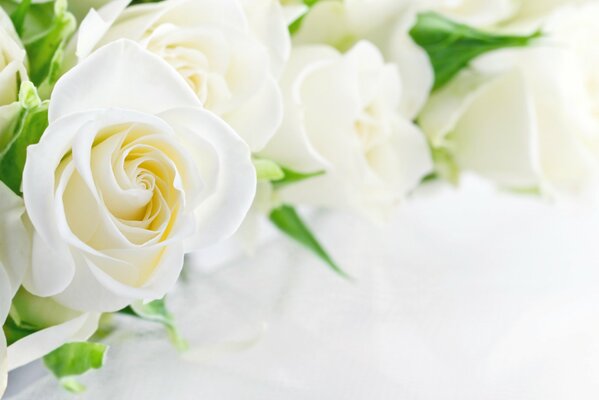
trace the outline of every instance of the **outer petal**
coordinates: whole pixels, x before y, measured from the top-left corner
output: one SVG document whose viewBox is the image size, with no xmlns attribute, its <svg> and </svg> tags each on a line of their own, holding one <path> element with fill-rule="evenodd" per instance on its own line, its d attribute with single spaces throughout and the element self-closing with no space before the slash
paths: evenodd
<svg viewBox="0 0 599 400">
<path fill-rule="evenodd" d="M 176 244 L 164 247 L 159 264 L 156 268 L 153 275 L 146 284 L 140 287 L 129 286 L 116 280 L 106 272 L 90 258 L 77 257 L 76 271 L 71 285 L 55 297 L 56 301 L 68 307 L 79 310 L 109 312 L 116 311 L 126 306 L 136 299 L 153 300 L 163 297 L 174 285 L 180 273 L 183 263 L 183 253 L 181 245 Z M 138 250 L 132 248 L 132 253 Z M 94 260 L 99 263 L 99 259 Z"/>
<path fill-rule="evenodd" d="M 159 57 L 153 55 L 134 42 L 127 40 L 118 40 L 99 49 L 62 77 L 55 86 L 49 109 L 49 119 L 51 123 L 64 116 L 79 112 L 100 108 L 116 107 L 154 114 L 176 107 L 200 107 L 200 102 L 181 76 Z"/>
<path fill-rule="evenodd" d="M 216 242 L 232 235 L 240 226 L 252 203 L 256 188 L 256 181 L 255 170 L 252 164 L 250 151 L 246 144 L 239 138 L 232 129 L 217 117 L 205 110 L 189 108 L 185 109 L 174 109 L 159 115 L 170 123 L 179 134 L 189 142 L 189 149 L 192 153 L 196 149 L 205 147 L 207 143 L 212 147 L 218 158 L 217 170 L 211 172 L 216 176 L 214 192 L 200 204 L 196 213 L 197 219 L 197 231 L 195 237 L 188 245 L 188 249 L 196 249 Z M 196 152 L 198 162 L 202 163 L 202 152 Z M 202 164 L 199 168 L 202 175 Z"/>
<path fill-rule="evenodd" d="M 270 52 L 271 58 L 271 65 L 274 75 L 278 77 L 282 72 L 283 68 L 289 57 L 291 49 L 291 40 L 285 15 L 280 4 L 279 0 L 241 0 L 243 5 L 250 25 L 255 35 L 266 45 Z"/>
<path fill-rule="evenodd" d="M 244 140 L 250 147 L 252 151 L 259 151 L 268 143 L 280 125 L 283 117 L 283 110 L 282 97 L 277 82 L 273 79 L 269 78 L 258 92 L 244 104 L 234 111 L 223 116 L 227 121 Z"/>
<path fill-rule="evenodd" d="M 25 223 L 25 209 L 22 199 L 13 193 L 4 183 L 0 182 L 0 265 L 4 263 L 9 280 L 11 298 L 21 284 L 24 275 L 30 264 L 31 258 L 31 239 L 29 230 Z"/>
<path fill-rule="evenodd" d="M 10 345 L 8 349 L 8 369 L 12 370 L 40 358 L 64 344 L 68 342 L 77 341 L 85 341 L 97 330 L 100 314 L 96 313 L 85 313 L 73 319 L 30 335 Z"/>
<path fill-rule="evenodd" d="M 390 60 L 396 63 L 399 69 L 402 83 L 402 90 L 400 104 L 400 109 L 403 115 L 409 118 L 415 118 L 426 102 L 428 98 L 434 82 L 434 74 L 432 66 L 428 57 L 424 50 L 415 44 L 408 33 L 409 27 L 415 22 L 413 18 L 408 16 L 400 21 L 391 37 L 389 52 L 389 56 Z"/>
</svg>

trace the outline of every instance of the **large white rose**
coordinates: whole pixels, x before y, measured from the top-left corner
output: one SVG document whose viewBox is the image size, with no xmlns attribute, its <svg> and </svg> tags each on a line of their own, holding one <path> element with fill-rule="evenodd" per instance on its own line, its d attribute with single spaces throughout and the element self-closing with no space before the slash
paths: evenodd
<svg viewBox="0 0 599 400">
<path fill-rule="evenodd" d="M 290 45 L 286 19 L 277 0 L 168 0 L 158 3 L 136 5 L 121 11 L 128 2 L 115 1 L 97 13 L 93 10 L 82 23 L 78 34 L 77 55 L 82 60 L 94 47 L 122 38 L 127 38 L 136 41 L 166 61 L 179 72 L 207 109 L 222 117 L 240 134 L 253 150 L 261 149 L 274 133 L 280 123 L 282 112 L 277 79 L 288 57 Z"/>
<path fill-rule="evenodd" d="M 399 111 L 402 92 L 402 82 L 396 65 L 386 64 L 377 48 L 369 42 L 360 42 L 344 55 L 329 46 L 306 46 L 295 49 L 282 80 L 285 99 L 285 116 L 281 128 L 262 154 L 292 169 L 307 172 L 325 170 L 327 174 L 288 187 L 280 192 L 283 199 L 295 202 L 353 209 L 375 217 L 385 215 L 405 194 L 416 186 L 432 166 L 424 135 Z"/>
<path fill-rule="evenodd" d="M 546 24 L 547 39 L 532 48 L 496 52 L 477 61 L 470 70 L 464 72 L 445 88 L 432 96 L 420 119 L 421 125 L 435 147 L 442 148 L 454 155 L 456 163 L 461 169 L 475 171 L 507 187 L 521 189 L 538 189 L 554 196 L 599 198 L 599 52 L 599 27 L 596 22 L 599 17 L 599 3 L 590 3 L 583 6 L 565 8 L 557 12 Z"/>
<path fill-rule="evenodd" d="M 61 78 L 54 89 L 49 108 L 49 126 L 38 144 L 29 147 L 23 178 L 23 193 L 28 214 L 35 229 L 33 240 L 32 267 L 24 282 L 28 291 L 37 296 L 54 296 L 56 301 L 72 309 L 87 311 L 114 311 L 138 299 L 155 299 L 163 296 L 175 282 L 182 267 L 184 252 L 211 244 L 229 236 L 238 228 L 251 204 L 255 192 L 256 180 L 249 149 L 230 127 L 212 113 L 201 108 L 200 102 L 184 80 L 163 60 L 131 41 L 120 40 L 101 48 Z"/>
</svg>

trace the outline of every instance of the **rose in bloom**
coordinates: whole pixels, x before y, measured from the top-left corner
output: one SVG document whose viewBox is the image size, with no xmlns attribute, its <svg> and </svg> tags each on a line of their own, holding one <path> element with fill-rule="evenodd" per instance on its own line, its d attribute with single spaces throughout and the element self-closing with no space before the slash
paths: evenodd
<svg viewBox="0 0 599 400">
<path fill-rule="evenodd" d="M 86 311 L 112 311 L 128 305 L 134 300 L 160 298 L 173 286 L 181 270 L 185 251 L 209 245 L 229 236 L 238 228 L 251 204 L 255 191 L 256 179 L 249 148 L 226 123 L 202 107 L 197 97 L 184 80 L 163 60 L 131 41 L 120 40 L 101 48 L 61 78 L 54 89 L 49 107 L 49 125 L 38 144 L 29 147 L 23 177 L 23 191 L 26 208 L 34 230 L 31 268 L 24 281 L 25 288 L 34 295 L 44 297 L 52 296 L 59 303 L 71 309 Z"/>
<path fill-rule="evenodd" d="M 452 154 L 459 169 L 474 171 L 508 188 L 539 190 L 554 197 L 588 197 L 597 200 L 599 176 L 599 54 L 599 29 L 596 22 L 599 17 L 599 3 L 560 9 L 545 23 L 546 40 L 530 48 L 497 52 L 478 60 L 471 68 L 433 96 L 423 112 L 420 121 L 433 146 Z"/>
<path fill-rule="evenodd" d="M 285 99 L 285 117 L 280 129 L 263 153 L 264 157 L 270 158 L 287 167 L 304 172 L 326 171 L 326 174 L 283 189 L 280 193 L 283 199 L 296 202 L 352 209 L 377 217 L 385 215 L 409 191 L 414 188 L 431 168 L 431 161 L 425 138 L 414 124 L 400 112 L 401 88 L 402 81 L 395 64 L 386 64 L 377 48 L 369 42 L 360 42 L 344 55 L 329 46 L 307 46 L 295 48 L 282 81 Z"/>
<path fill-rule="evenodd" d="M 433 71 L 426 53 L 413 42 L 408 32 L 416 20 L 415 9 L 410 0 L 333 0 L 317 2 L 304 18 L 299 31 L 294 36 L 295 45 L 316 44 L 328 44 L 344 52 L 361 40 L 367 40 L 377 46 L 387 60 L 396 64 L 402 77 L 402 94 L 400 100 L 400 108 L 406 117 L 413 118 L 426 102 L 434 81 Z"/>
<path fill-rule="evenodd" d="M 77 55 L 81 60 L 95 47 L 122 38 L 132 39 L 170 64 L 184 79 L 207 109 L 222 117 L 240 134 L 253 150 L 261 149 L 279 126 L 282 113 L 280 94 L 276 80 L 288 56 L 290 46 L 286 20 L 278 0 L 168 0 L 159 3 L 135 5 L 120 12 L 128 2 L 114 2 L 98 12 L 92 11 L 82 23 L 78 34 Z"/>
</svg>

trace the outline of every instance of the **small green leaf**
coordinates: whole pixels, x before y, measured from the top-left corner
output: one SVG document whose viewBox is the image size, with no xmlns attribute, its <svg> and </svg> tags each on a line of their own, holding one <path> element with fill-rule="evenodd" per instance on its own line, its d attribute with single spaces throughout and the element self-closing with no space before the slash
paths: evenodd
<svg viewBox="0 0 599 400">
<path fill-rule="evenodd" d="M 283 205 L 271 211 L 270 216 L 271 222 L 280 230 L 291 238 L 311 251 L 322 260 L 337 273 L 346 278 L 350 277 L 338 266 L 324 249 L 303 221 L 294 208 L 288 205 Z"/>
<path fill-rule="evenodd" d="M 260 181 L 276 181 L 284 178 L 285 174 L 282 169 L 278 164 L 273 161 L 265 159 L 254 159 L 253 163 L 256 170 L 257 178 Z"/>
<path fill-rule="evenodd" d="M 284 177 L 281 179 L 273 182 L 273 188 L 279 188 L 290 184 L 297 183 L 304 180 L 320 176 L 326 173 L 323 171 L 318 171 L 309 173 L 305 173 L 299 172 L 283 167 L 281 167 L 283 174 L 284 172 Z"/>
<path fill-rule="evenodd" d="M 497 35 L 483 32 L 463 24 L 454 22 L 434 12 L 426 12 L 418 15 L 417 22 L 409 32 L 415 42 L 427 52 L 435 73 L 434 90 L 438 89 L 447 83 L 460 71 L 469 65 L 472 60 L 485 53 L 503 48 L 518 47 L 524 47 L 530 45 L 533 40 L 543 36 L 539 31 L 527 36 L 503 35 Z"/>
<path fill-rule="evenodd" d="M 75 342 L 65 344 L 43 357 L 44 365 L 58 378 L 65 389 L 74 392 L 79 393 L 86 389 L 72 377 L 81 375 L 92 369 L 98 369 L 103 366 L 108 346 L 100 343 L 84 342 Z"/>
<path fill-rule="evenodd" d="M 62 60 L 62 50 L 70 36 L 75 32 L 76 26 L 76 21 L 73 15 L 66 10 L 66 0 L 56 0 L 54 7 L 54 17 L 46 30 L 32 38 L 25 45 L 29 59 L 29 76 L 33 83 L 39 86 L 45 81 L 48 80 L 47 84 L 53 84 L 57 77 L 55 71 L 57 70 L 56 63 Z M 57 51 L 61 59 L 57 59 Z M 52 72 L 54 76 L 50 76 Z"/>
<path fill-rule="evenodd" d="M 3 150 L 0 150 L 0 180 L 2 181 L 17 194 L 20 195 L 20 190 L 22 178 L 22 174 L 25 164 L 26 159 L 27 147 L 38 142 L 48 125 L 48 102 L 40 102 L 39 97 L 30 82 L 23 82 L 20 92 L 19 103 L 21 104 L 22 110 L 13 129 L 14 132 Z"/>
<path fill-rule="evenodd" d="M 121 312 L 131 315 L 137 316 L 143 319 L 159 323 L 165 326 L 169 338 L 173 344 L 178 350 L 183 351 L 187 349 L 188 345 L 184 338 L 179 333 L 175 325 L 173 316 L 167 309 L 164 299 L 159 299 L 144 304 L 143 302 L 135 302 Z"/>
</svg>

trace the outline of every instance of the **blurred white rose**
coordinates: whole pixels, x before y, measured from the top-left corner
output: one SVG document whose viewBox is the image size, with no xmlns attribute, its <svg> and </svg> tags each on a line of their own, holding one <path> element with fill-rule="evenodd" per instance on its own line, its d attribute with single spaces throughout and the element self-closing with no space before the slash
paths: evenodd
<svg viewBox="0 0 599 400">
<path fill-rule="evenodd" d="M 417 18 L 410 0 L 328 0 L 316 3 L 305 17 L 299 30 L 293 37 L 294 45 L 317 44 L 328 44 L 342 51 L 349 49 L 357 42 L 365 39 L 378 46 L 386 60 L 394 62 L 399 67 L 402 78 L 402 95 L 400 100 L 402 112 L 409 118 L 413 118 L 422 107 L 427 99 L 434 80 L 432 67 L 425 52 L 413 42 L 408 33 Z"/>
<path fill-rule="evenodd" d="M 80 59 L 84 58 L 97 46 L 122 38 L 134 40 L 163 59 L 179 72 L 206 108 L 225 119 L 255 151 L 262 148 L 274 133 L 281 121 L 282 108 L 277 79 L 288 57 L 290 42 L 286 20 L 278 0 L 167 0 L 162 2 L 136 5 L 123 10 L 128 1 L 114 1 L 98 12 L 92 11 L 82 23 L 78 34 L 77 54 Z"/>
<path fill-rule="evenodd" d="M 369 42 L 360 42 L 344 55 L 329 46 L 304 46 L 295 49 L 282 79 L 285 102 L 285 115 L 282 126 L 262 154 L 287 167 L 304 172 L 326 171 L 325 175 L 292 185 L 280 191 L 283 200 L 357 210 L 374 217 L 385 216 L 407 192 L 414 188 L 431 168 L 431 160 L 424 136 L 399 110 L 402 93 L 402 82 L 396 65 L 386 64 L 377 48 Z"/>
<path fill-rule="evenodd" d="M 544 193 L 559 197 L 589 197 L 596 202 L 599 192 L 599 49 L 597 45 L 599 39 L 599 3 L 590 3 L 584 6 L 568 7 L 557 11 L 546 23 L 547 36 L 544 42 L 530 48 L 497 52 L 481 58 L 446 87 L 434 94 L 420 117 L 420 123 L 435 148 L 441 148 L 453 155 L 459 169 L 475 171 L 506 187 L 520 189 L 539 189 Z"/>
<path fill-rule="evenodd" d="M 38 144 L 29 147 L 23 178 L 23 193 L 28 214 L 35 230 L 33 240 L 32 267 L 24 282 L 25 289 L 37 296 L 53 296 L 61 304 L 73 309 L 85 311 L 114 311 L 138 299 L 154 299 L 162 297 L 176 281 L 183 264 L 183 252 L 212 244 L 233 234 L 241 223 L 253 200 L 256 180 L 249 149 L 230 127 L 217 117 L 204 109 L 185 81 L 164 61 L 131 41 L 120 40 L 101 48 L 61 78 L 55 87 L 49 107 L 49 126 Z"/>
</svg>

